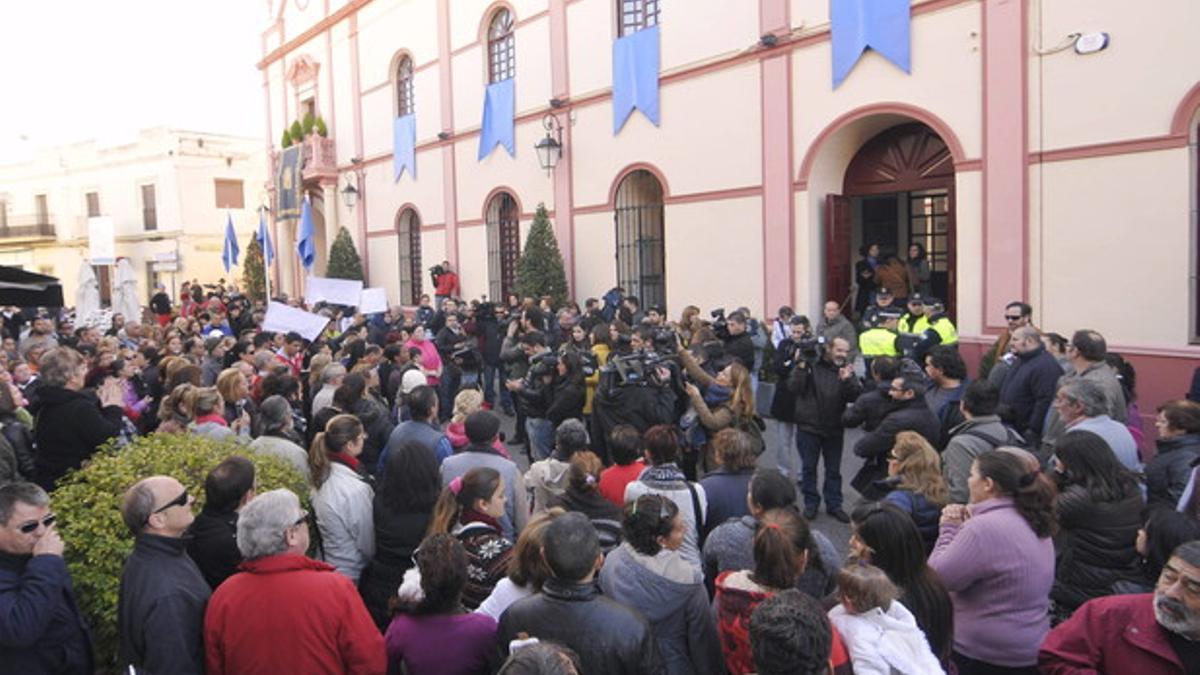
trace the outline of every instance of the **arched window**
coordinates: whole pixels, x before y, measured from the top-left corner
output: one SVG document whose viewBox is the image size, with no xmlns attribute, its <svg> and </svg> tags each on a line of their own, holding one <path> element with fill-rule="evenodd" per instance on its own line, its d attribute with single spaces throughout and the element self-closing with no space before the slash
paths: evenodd
<svg viewBox="0 0 1200 675">
<path fill-rule="evenodd" d="M 488 35 L 489 81 L 495 83 L 510 79 L 515 76 L 515 40 L 513 20 L 511 12 L 504 7 L 495 12 L 489 24 Z"/>
<path fill-rule="evenodd" d="M 617 0 L 618 10 L 618 34 L 620 38 L 626 36 L 648 27 L 658 25 L 660 0 Z"/>
<path fill-rule="evenodd" d="M 497 302 L 502 302 L 507 295 L 514 290 L 518 260 L 520 254 L 519 211 L 516 201 L 512 195 L 506 192 L 499 192 L 488 202 L 485 219 L 487 232 L 488 260 L 489 298 Z"/>
<path fill-rule="evenodd" d="M 414 305 L 418 304 L 422 288 L 421 240 L 419 217 L 413 208 L 407 208 L 397 216 L 400 303 Z"/>
<path fill-rule="evenodd" d="M 404 55 L 397 66 L 396 76 L 397 116 L 405 116 L 414 113 L 413 74 L 413 65 L 410 57 Z"/>
<path fill-rule="evenodd" d="M 627 175 L 618 186 L 615 206 L 617 285 L 625 289 L 628 294 L 638 297 L 643 307 L 654 305 L 665 307 L 665 265 L 663 187 L 657 178 L 648 170 L 636 170 Z"/>
</svg>

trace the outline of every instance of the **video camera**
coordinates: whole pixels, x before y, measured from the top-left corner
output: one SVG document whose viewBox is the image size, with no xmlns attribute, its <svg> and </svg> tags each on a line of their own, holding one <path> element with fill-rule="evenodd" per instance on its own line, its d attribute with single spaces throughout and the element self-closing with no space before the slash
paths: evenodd
<svg viewBox="0 0 1200 675">
<path fill-rule="evenodd" d="M 534 357 L 530 362 L 528 373 L 529 380 L 535 380 L 544 376 L 556 374 L 559 361 L 558 355 L 553 352 L 545 352 Z"/>
<path fill-rule="evenodd" d="M 729 330 L 724 308 L 716 308 L 711 311 L 709 316 L 713 319 L 710 326 L 716 336 L 723 341 L 728 341 L 731 337 Z"/>
<path fill-rule="evenodd" d="M 600 369 L 601 373 L 613 376 L 617 387 L 638 386 L 658 386 L 666 384 L 657 374 L 657 366 L 671 359 L 671 356 L 661 355 L 654 352 L 645 352 L 611 357 L 606 365 Z"/>
</svg>

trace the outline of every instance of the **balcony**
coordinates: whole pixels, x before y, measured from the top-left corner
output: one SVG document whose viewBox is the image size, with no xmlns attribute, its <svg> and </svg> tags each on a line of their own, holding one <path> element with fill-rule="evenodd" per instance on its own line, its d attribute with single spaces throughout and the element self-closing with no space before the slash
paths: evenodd
<svg viewBox="0 0 1200 675">
<path fill-rule="evenodd" d="M 313 134 L 304 139 L 301 144 L 302 150 L 302 178 L 305 183 L 320 184 L 336 183 L 338 175 L 336 148 L 335 141 L 331 138 L 326 138 Z M 272 178 L 277 175 L 280 150 L 273 150 L 270 158 Z"/>
<path fill-rule="evenodd" d="M 44 214 L 33 214 L 35 215 L 13 216 L 0 218 L 0 240 L 7 239 L 53 239 L 57 236 L 52 218 Z"/>
</svg>

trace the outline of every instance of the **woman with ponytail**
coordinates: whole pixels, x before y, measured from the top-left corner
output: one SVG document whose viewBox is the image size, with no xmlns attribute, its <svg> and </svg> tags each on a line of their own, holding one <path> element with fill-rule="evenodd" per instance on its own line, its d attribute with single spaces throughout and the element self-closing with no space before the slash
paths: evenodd
<svg viewBox="0 0 1200 675">
<path fill-rule="evenodd" d="M 323 546 L 324 559 L 357 584 L 363 570 L 374 554 L 373 490 L 362 477 L 362 470 L 358 458 L 362 452 L 365 436 L 361 422 L 354 415 L 342 414 L 330 419 L 323 430 L 316 434 L 309 452 L 309 467 L 313 490 L 311 500 Z"/>
<path fill-rule="evenodd" d="M 456 536 L 466 549 L 468 565 L 468 581 L 462 597 L 463 605 L 473 611 L 488 597 L 500 579 L 505 576 L 512 553 L 512 544 L 502 536 L 499 520 L 505 513 L 506 497 L 504 482 L 499 472 L 490 468 L 480 467 L 471 469 L 461 476 L 454 478 L 442 492 L 435 506 L 429 530 L 430 534 L 447 533 Z"/>
<path fill-rule="evenodd" d="M 1049 594 L 1054 581 L 1055 555 L 1051 537 L 1057 528 L 1053 512 L 1055 489 L 1047 477 L 1025 465 L 1015 455 L 994 449 L 978 456 L 972 466 L 968 480 L 970 505 L 947 505 L 942 514 L 938 541 L 928 561 L 951 593 L 954 606 L 954 661 L 961 675 L 984 673 L 1036 673 L 1038 648 L 1049 629 Z"/>
<path fill-rule="evenodd" d="M 780 591 L 795 588 L 808 563 L 808 550 L 811 534 L 807 523 L 793 507 L 769 510 L 763 514 L 753 540 L 754 570 L 725 571 L 716 578 L 715 607 L 719 634 L 726 667 L 731 675 L 744 675 L 755 671 L 749 636 L 749 625 L 752 612 L 761 602 Z M 835 630 L 830 660 L 835 667 L 848 662 L 848 654 Z"/>
</svg>

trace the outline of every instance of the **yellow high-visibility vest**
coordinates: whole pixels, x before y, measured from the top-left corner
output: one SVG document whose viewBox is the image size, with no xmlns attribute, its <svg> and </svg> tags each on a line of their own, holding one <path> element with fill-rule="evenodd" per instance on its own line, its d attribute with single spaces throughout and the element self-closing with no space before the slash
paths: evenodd
<svg viewBox="0 0 1200 675">
<path fill-rule="evenodd" d="M 917 316 L 910 313 L 905 313 L 900 320 L 899 328 L 900 332 L 918 334 L 923 334 L 930 326 L 928 314 L 924 314 Z"/>
<path fill-rule="evenodd" d="M 947 345 L 957 344 L 958 340 L 958 336 L 956 328 L 949 318 L 945 316 L 939 316 L 929 326 L 938 334 L 941 340 L 940 344 Z"/>
<path fill-rule="evenodd" d="M 897 333 L 891 330 L 880 327 L 876 327 L 863 332 L 859 337 L 859 348 L 862 354 L 866 357 L 891 356 L 898 356 L 899 352 L 895 345 Z"/>
</svg>

